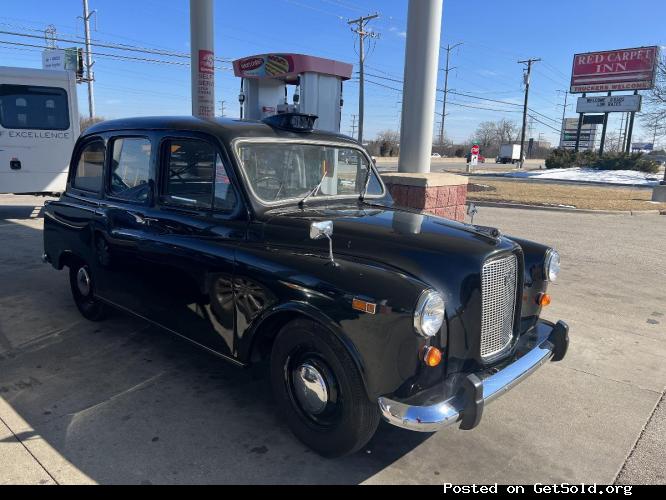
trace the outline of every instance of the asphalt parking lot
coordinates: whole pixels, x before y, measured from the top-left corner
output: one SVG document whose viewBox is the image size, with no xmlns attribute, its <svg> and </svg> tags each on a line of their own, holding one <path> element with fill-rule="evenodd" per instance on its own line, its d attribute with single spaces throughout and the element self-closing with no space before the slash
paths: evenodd
<svg viewBox="0 0 666 500">
<path fill-rule="evenodd" d="M 563 269 L 559 280 L 551 289 L 554 301 L 543 316 L 550 320 L 565 319 L 572 329 L 569 356 L 560 363 L 547 365 L 487 409 L 481 425 L 471 432 L 448 428 L 436 434 L 417 434 L 383 425 L 367 448 L 353 456 L 334 460 L 322 459 L 297 442 L 276 414 L 267 377 L 259 370 L 239 370 L 142 321 L 119 313 L 103 323 L 88 323 L 78 313 L 70 297 L 67 275 L 42 264 L 41 198 L 0 196 L 0 483 L 410 483 L 608 483 L 619 482 L 666 483 L 666 409 L 662 400 L 666 381 L 666 268 L 664 264 L 665 218 L 658 216 L 596 215 L 508 209 L 481 208 L 475 222 L 555 246 L 561 251 Z"/>
</svg>

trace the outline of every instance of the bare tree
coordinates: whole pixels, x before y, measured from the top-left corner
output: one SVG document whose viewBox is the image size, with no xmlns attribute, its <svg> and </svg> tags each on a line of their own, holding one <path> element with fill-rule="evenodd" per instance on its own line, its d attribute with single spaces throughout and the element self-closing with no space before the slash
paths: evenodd
<svg viewBox="0 0 666 500">
<path fill-rule="evenodd" d="M 496 129 L 496 141 L 500 144 L 513 142 L 517 140 L 520 129 L 517 124 L 506 119 L 503 119 L 495 123 Z"/>
<path fill-rule="evenodd" d="M 479 124 L 474 134 L 473 140 L 477 142 L 480 147 L 485 148 L 491 146 L 495 143 L 497 135 L 497 128 L 495 122 L 488 121 L 484 121 Z"/>
<path fill-rule="evenodd" d="M 665 54 L 658 63 L 654 88 L 646 95 L 646 100 L 655 113 L 658 113 L 661 118 L 662 119 L 666 118 L 666 56 Z"/>
<path fill-rule="evenodd" d="M 395 156 L 399 154 L 399 146 L 400 136 L 399 132 L 392 130 L 385 130 L 378 133 L 376 141 L 378 142 L 380 156 Z"/>
<path fill-rule="evenodd" d="M 497 155 L 501 144 L 506 143 L 510 143 L 516 141 L 519 133 L 519 128 L 517 124 L 506 119 L 503 119 L 495 122 L 489 121 L 480 122 L 473 136 L 469 142 L 476 142 L 481 148 L 481 154 L 487 157 L 491 157 Z"/>
<path fill-rule="evenodd" d="M 96 116 L 91 118 L 82 116 L 80 116 L 80 128 L 81 132 L 85 131 L 86 129 L 95 124 L 101 122 L 105 120 L 105 118 L 100 116 Z"/>
</svg>

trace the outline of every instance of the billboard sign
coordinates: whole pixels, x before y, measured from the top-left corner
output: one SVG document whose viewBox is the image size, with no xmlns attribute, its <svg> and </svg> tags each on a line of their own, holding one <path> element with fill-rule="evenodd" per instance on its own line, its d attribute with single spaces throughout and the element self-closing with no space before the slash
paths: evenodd
<svg viewBox="0 0 666 500">
<path fill-rule="evenodd" d="M 639 112 L 641 109 L 641 95 L 620 95 L 616 96 L 582 97 L 578 98 L 576 112 L 579 113 L 596 113 L 619 112 Z"/>
<path fill-rule="evenodd" d="M 59 49 L 47 49 L 42 52 L 42 68 L 52 70 L 68 70 L 78 72 L 79 66 L 79 49 L 75 48 Z"/>
<path fill-rule="evenodd" d="M 573 62 L 570 93 L 574 93 L 631 90 L 642 90 L 651 89 L 654 85 L 655 74 L 659 58 L 659 50 L 657 46 L 635 48 L 575 54 Z"/>
<path fill-rule="evenodd" d="M 567 149 L 574 149 L 577 135 L 578 124 L 579 118 L 566 118 L 564 121 L 563 128 L 560 140 L 560 147 Z M 596 140 L 597 124 L 582 124 L 581 129 L 579 147 L 581 149 L 593 149 Z"/>
</svg>

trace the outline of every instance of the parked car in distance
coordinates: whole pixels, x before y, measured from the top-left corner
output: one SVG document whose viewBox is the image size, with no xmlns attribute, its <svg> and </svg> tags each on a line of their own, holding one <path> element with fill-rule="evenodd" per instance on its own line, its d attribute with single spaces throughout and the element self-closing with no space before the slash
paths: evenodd
<svg viewBox="0 0 666 500">
<path fill-rule="evenodd" d="M 67 267 L 73 300 L 83 317 L 98 322 L 113 308 L 133 313 L 241 367 L 267 361 L 277 406 L 295 436 L 325 457 L 355 453 L 371 439 L 381 418 L 396 426 L 426 433 L 456 423 L 468 430 L 478 425 L 487 405 L 549 360 L 559 361 L 568 349 L 568 326 L 539 318 L 549 301 L 548 284 L 556 279 L 560 264 L 558 252 L 544 245 L 504 235 L 494 228 L 465 224 L 396 207 L 368 153 L 350 137 L 314 130 L 312 115 L 283 114 L 257 122 L 226 119 L 202 120 L 191 117 L 134 118 L 104 122 L 88 128 L 75 145 L 65 194 L 44 206 L 44 260 L 57 269 Z M 534 405 L 553 394 L 535 393 Z"/>
<path fill-rule="evenodd" d="M 431 157 L 434 158 L 441 158 L 441 155 L 438 153 L 432 153 Z"/>
</svg>

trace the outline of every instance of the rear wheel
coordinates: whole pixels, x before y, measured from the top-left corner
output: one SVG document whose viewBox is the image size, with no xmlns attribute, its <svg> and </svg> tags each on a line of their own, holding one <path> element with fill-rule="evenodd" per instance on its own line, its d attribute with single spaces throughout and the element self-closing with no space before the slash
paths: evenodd
<svg viewBox="0 0 666 500">
<path fill-rule="evenodd" d="M 84 261 L 78 261 L 69 266 L 69 271 L 70 285 L 74 301 L 80 313 L 87 319 L 93 321 L 100 321 L 106 316 L 107 310 L 106 305 L 94 296 L 94 281 L 89 267 Z"/>
<path fill-rule="evenodd" d="M 347 350 L 333 334 L 316 322 L 298 319 L 289 323 L 281 329 L 274 343 L 271 355 L 271 380 L 278 405 L 292 432 L 304 443 L 323 456 L 334 457 L 353 453 L 361 448 L 372 438 L 378 425 L 380 417 L 377 403 L 368 399 L 363 381 L 357 368 Z"/>
</svg>

